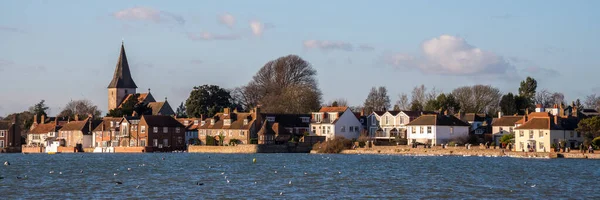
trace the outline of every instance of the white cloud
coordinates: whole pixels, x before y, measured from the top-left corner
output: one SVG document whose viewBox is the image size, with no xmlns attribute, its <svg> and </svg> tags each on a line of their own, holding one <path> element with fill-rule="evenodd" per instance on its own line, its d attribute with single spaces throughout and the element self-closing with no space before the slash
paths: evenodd
<svg viewBox="0 0 600 200">
<path fill-rule="evenodd" d="M 254 20 L 250 22 L 250 27 L 252 31 L 252 33 L 256 36 L 261 36 L 263 34 L 265 27 L 265 26 L 262 22 L 255 20 Z"/>
<path fill-rule="evenodd" d="M 351 43 L 347 42 L 339 41 L 315 40 L 306 40 L 303 42 L 303 46 L 308 49 L 334 50 L 352 51 L 355 49 L 355 45 Z M 370 51 L 375 50 L 373 49 L 375 48 L 370 45 L 364 44 L 360 44 L 362 45 L 358 45 L 358 49 L 364 51 Z"/>
<path fill-rule="evenodd" d="M 222 24 L 226 25 L 231 28 L 232 27 L 235 25 L 236 20 L 234 16 L 228 13 L 226 13 L 219 16 L 219 22 Z"/>
<path fill-rule="evenodd" d="M 130 8 L 118 11 L 112 14 L 115 18 L 123 20 L 134 20 L 151 21 L 155 23 L 160 23 L 165 22 L 174 21 L 180 24 L 185 24 L 185 19 L 178 15 L 164 11 L 162 11 L 147 7 L 133 7 L 135 8 Z"/>
<path fill-rule="evenodd" d="M 357 47 L 361 50 L 366 51 L 371 51 L 375 49 L 373 46 L 366 44 L 362 44 Z"/>
<path fill-rule="evenodd" d="M 240 36 L 235 34 L 216 34 L 208 32 L 201 32 L 198 34 L 188 33 L 188 38 L 192 40 L 235 40 L 240 38 Z"/>
<path fill-rule="evenodd" d="M 463 75 L 498 74 L 505 74 L 515 68 L 501 56 L 497 55 L 492 52 L 486 51 L 469 44 L 462 38 L 448 35 L 443 35 L 426 41 L 421 45 L 422 57 L 417 57 L 404 54 L 394 54 L 386 57 L 386 62 L 392 65 L 417 68 L 426 73 L 439 74 Z"/>
</svg>

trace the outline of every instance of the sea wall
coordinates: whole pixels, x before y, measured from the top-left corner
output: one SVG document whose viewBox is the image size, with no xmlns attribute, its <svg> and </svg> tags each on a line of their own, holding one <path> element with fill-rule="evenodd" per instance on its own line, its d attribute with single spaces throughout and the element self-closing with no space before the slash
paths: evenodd
<svg viewBox="0 0 600 200">
<path fill-rule="evenodd" d="M 417 148 L 412 148 L 409 146 L 377 146 L 370 148 L 359 148 L 352 150 L 343 150 L 341 154 L 386 154 L 409 155 L 438 156 L 480 156 L 495 157 L 502 156 L 513 157 L 536 158 L 557 158 L 559 154 L 551 152 L 519 152 L 507 151 L 504 149 L 486 149 L 473 146 L 472 148 L 468 149 L 464 147 L 451 147 L 443 148 L 439 147 L 425 148 L 421 147 Z M 310 153 L 317 153 L 314 150 Z"/>
<path fill-rule="evenodd" d="M 141 153 L 148 152 L 145 147 L 114 147 L 114 152 L 117 153 Z"/>
<path fill-rule="evenodd" d="M 22 153 L 40 153 L 44 152 L 44 147 L 30 147 L 22 146 Z"/>
<path fill-rule="evenodd" d="M 188 148 L 188 152 L 193 153 L 238 153 L 242 154 L 261 153 L 309 153 L 313 146 L 302 144 L 291 144 L 275 145 L 259 145 L 253 144 L 230 146 L 202 146 L 190 145 Z"/>
</svg>

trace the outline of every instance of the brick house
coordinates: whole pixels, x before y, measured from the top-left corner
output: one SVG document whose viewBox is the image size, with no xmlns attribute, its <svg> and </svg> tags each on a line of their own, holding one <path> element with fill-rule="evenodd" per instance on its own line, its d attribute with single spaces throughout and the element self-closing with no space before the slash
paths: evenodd
<svg viewBox="0 0 600 200">
<path fill-rule="evenodd" d="M 250 144 L 252 138 L 257 138 L 257 133 L 261 127 L 262 117 L 260 113 L 260 108 L 257 107 L 249 112 L 239 112 L 235 109 L 232 113 L 229 108 L 225 108 L 223 112 L 215 114 L 213 117 L 205 119 L 198 129 L 199 137 L 201 144 L 205 145 L 207 141 L 207 137 L 213 137 L 217 141 L 219 141 L 219 136 L 224 137 L 223 144 L 228 144 L 233 140 L 237 140 L 239 144 Z"/>
<path fill-rule="evenodd" d="M 99 125 L 94 128 L 93 133 L 92 142 L 95 147 L 105 147 L 118 146 L 119 142 L 116 138 L 120 130 L 120 124 L 123 118 L 111 117 L 104 117 Z"/>
<path fill-rule="evenodd" d="M 0 121 L 0 151 L 3 152 L 7 152 L 8 150 L 7 148 L 21 147 L 21 133 L 19 124 L 17 124 L 18 120 L 18 115 L 15 115 L 13 119 L 13 120 Z"/>
<path fill-rule="evenodd" d="M 202 117 L 198 118 L 177 118 L 178 121 L 186 127 L 185 130 L 185 141 L 189 144 L 193 144 L 195 139 L 198 139 L 198 129 L 200 126 L 202 121 Z"/>
<path fill-rule="evenodd" d="M 185 150 L 186 146 L 184 139 L 185 137 L 185 126 L 178 121 L 173 117 L 169 116 L 151 115 L 143 115 L 140 119 L 138 124 L 139 130 L 139 134 L 135 133 L 131 138 L 135 140 L 136 146 L 147 147 L 148 151 L 166 151 Z"/>
</svg>

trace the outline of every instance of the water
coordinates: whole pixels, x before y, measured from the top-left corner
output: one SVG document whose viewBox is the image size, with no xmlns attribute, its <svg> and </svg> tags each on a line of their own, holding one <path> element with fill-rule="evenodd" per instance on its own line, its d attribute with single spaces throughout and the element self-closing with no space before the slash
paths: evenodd
<svg viewBox="0 0 600 200">
<path fill-rule="evenodd" d="M 274 198 L 291 199 L 336 199 L 359 198 L 394 199 L 469 199 L 492 198 L 529 199 L 570 198 L 578 199 L 599 198 L 595 190 L 600 176 L 600 161 L 592 160 L 494 158 L 478 157 L 422 157 L 386 155 L 245 154 L 234 155 L 224 154 L 189 154 L 185 153 L 151 154 L 59 154 L 55 155 L 35 154 L 0 154 L 0 161 L 9 161 L 11 166 L 0 166 L 0 196 L 4 199 L 92 199 L 135 198 L 166 199 L 270 199 Z M 251 163 L 253 158 L 257 160 L 256 164 Z"/>
</svg>

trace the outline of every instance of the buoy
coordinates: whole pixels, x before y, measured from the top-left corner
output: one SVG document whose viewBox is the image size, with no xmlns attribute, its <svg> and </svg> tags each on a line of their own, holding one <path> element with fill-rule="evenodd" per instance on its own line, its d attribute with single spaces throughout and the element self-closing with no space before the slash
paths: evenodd
<svg viewBox="0 0 600 200">
<path fill-rule="evenodd" d="M 115 176 L 117 176 L 117 173 L 112 174 Z"/>
<path fill-rule="evenodd" d="M 9 166 L 11 164 L 7 161 L 5 161 L 4 164 L 5 166 Z"/>
<path fill-rule="evenodd" d="M 293 184 L 292 183 L 291 179 L 289 182 L 289 185 Z"/>
<path fill-rule="evenodd" d="M 253 163 L 256 163 L 256 158 L 253 158 Z"/>
</svg>

